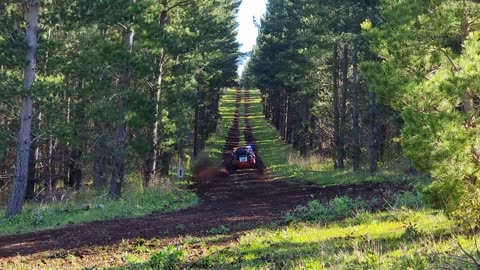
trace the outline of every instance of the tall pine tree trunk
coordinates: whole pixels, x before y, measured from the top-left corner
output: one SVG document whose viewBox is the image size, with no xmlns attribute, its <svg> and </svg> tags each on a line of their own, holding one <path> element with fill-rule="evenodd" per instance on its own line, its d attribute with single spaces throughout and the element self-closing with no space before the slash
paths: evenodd
<svg viewBox="0 0 480 270">
<path fill-rule="evenodd" d="M 199 105 L 195 108 L 194 117 L 194 128 L 193 133 L 194 131 L 193 146 L 193 157 L 195 158 L 198 156 L 199 152 L 199 111 Z"/>
<path fill-rule="evenodd" d="M 55 182 L 54 180 L 56 172 L 55 168 L 54 155 L 54 151 L 55 145 L 53 136 L 50 136 L 48 143 L 47 150 L 48 152 L 47 157 L 48 157 L 47 161 L 46 174 L 47 178 L 45 180 L 45 186 L 50 195 L 52 193 L 55 187 Z"/>
<path fill-rule="evenodd" d="M 342 90 L 341 101 L 340 124 L 340 128 L 338 146 L 338 156 L 339 168 L 344 168 L 345 152 L 345 135 L 347 129 L 346 125 L 347 105 L 348 82 L 349 58 L 349 49 L 347 44 L 345 44 L 343 50 L 342 74 Z"/>
<path fill-rule="evenodd" d="M 339 75 L 338 62 L 338 46 L 339 45 L 335 44 L 333 54 L 333 100 L 334 122 L 334 146 L 335 150 L 334 161 L 334 168 L 344 168 L 343 157 L 340 153 L 342 149 L 340 142 L 340 119 L 339 98 L 338 79 Z"/>
<path fill-rule="evenodd" d="M 302 135 L 300 139 L 301 141 L 301 147 L 300 151 L 302 155 L 306 155 L 308 150 L 308 140 L 310 136 L 310 131 L 309 133 L 310 127 L 310 107 L 308 103 L 303 107 L 304 111 L 304 116 L 302 123 L 303 122 L 302 128 L 303 126 L 303 131 Z"/>
<path fill-rule="evenodd" d="M 70 187 L 74 187 L 76 191 L 80 190 L 82 183 L 82 179 L 83 175 L 81 165 L 82 154 L 83 154 L 81 150 L 79 149 L 74 148 L 71 152 L 70 161 L 71 161 L 70 166 L 70 171 L 69 169 L 70 175 L 69 174 L 70 183 Z"/>
<path fill-rule="evenodd" d="M 164 48 L 160 55 L 159 67 L 159 71 L 154 99 L 156 103 L 155 108 L 155 121 L 151 129 L 151 148 L 147 162 L 145 175 L 144 182 L 145 187 L 149 186 L 149 185 L 154 179 L 156 175 L 157 169 L 157 160 L 159 157 L 159 147 L 158 143 L 159 137 L 159 127 L 161 119 L 160 106 L 161 96 L 163 84 L 164 66 L 167 60 L 167 55 Z M 168 15 L 169 9 L 167 0 L 162 0 L 162 4 L 164 7 L 160 15 L 159 26 L 163 30 L 167 22 Z"/>
<path fill-rule="evenodd" d="M 117 121 L 115 129 L 113 165 L 109 194 L 110 197 L 117 200 L 120 199 L 122 186 L 126 172 L 126 165 L 125 161 L 127 133 L 127 124 L 125 120 L 125 116 L 127 108 L 127 93 L 130 86 L 132 69 L 129 63 L 127 62 L 124 67 L 124 71 L 121 77 L 121 96 L 118 104 L 119 118 Z M 133 45 L 135 33 L 133 28 L 131 25 L 124 34 L 124 39 L 126 50 L 130 55 L 133 50 Z M 136 0 L 130 0 L 130 5 L 135 5 Z"/>
<path fill-rule="evenodd" d="M 94 168 L 94 178 L 93 185 L 95 189 L 102 189 L 106 187 L 107 181 L 105 176 L 106 158 L 105 152 L 107 148 L 106 145 L 106 135 L 101 134 L 98 138 L 95 144 L 94 157 L 95 155 Z M 98 132 L 101 129 L 97 129 Z M 96 133 L 100 134 L 100 132 Z"/>
<path fill-rule="evenodd" d="M 372 175 L 377 171 L 378 151 L 377 139 L 376 120 L 376 97 L 374 93 L 370 91 L 369 94 L 369 107 L 370 105 L 368 118 L 369 126 L 369 156 L 370 163 L 369 170 Z"/>
<path fill-rule="evenodd" d="M 8 205 L 6 216 L 9 217 L 21 213 L 25 197 L 28 171 L 28 164 L 30 151 L 32 118 L 33 105 L 31 92 L 33 84 L 35 80 L 36 70 L 36 56 L 38 44 L 38 26 L 40 7 L 40 0 L 28 0 L 26 4 L 26 17 L 27 21 L 26 34 L 26 63 L 24 71 L 24 81 L 23 85 L 25 93 L 22 98 L 22 105 L 20 117 L 20 127 L 18 135 L 17 154 L 15 172 L 11 196 Z"/>
<path fill-rule="evenodd" d="M 353 169 L 357 171 L 360 167 L 360 157 L 361 153 L 360 142 L 360 136 L 359 113 L 358 103 L 359 97 L 359 90 L 358 57 L 358 46 L 359 48 L 358 40 L 354 40 L 353 63 L 353 84 L 352 107 L 352 111 L 353 125 L 352 129 L 353 143 L 352 160 L 353 158 Z"/>
<path fill-rule="evenodd" d="M 32 136 L 31 148 L 30 149 L 29 163 L 27 183 L 26 194 L 26 200 L 30 200 L 34 198 L 35 194 L 36 183 L 38 182 L 39 176 L 37 169 L 38 165 L 38 161 L 40 157 L 40 149 L 39 144 L 36 137 Z M 39 106 L 37 102 L 34 105 L 34 111 L 32 112 L 37 114 L 36 120 L 38 124 L 38 127 L 40 130 L 41 126 L 42 115 L 39 110 Z"/>
<path fill-rule="evenodd" d="M 285 141 L 288 142 L 289 138 L 288 134 L 289 116 L 289 110 L 290 112 L 289 103 L 289 97 L 287 92 L 285 89 L 284 96 L 284 108 L 283 123 L 282 130 L 283 136 Z"/>
<path fill-rule="evenodd" d="M 310 121 L 309 127 L 310 125 L 309 134 L 309 150 L 314 150 L 315 148 L 315 143 L 314 141 L 316 129 L 316 121 L 315 117 L 309 108 L 309 123 Z"/>
<path fill-rule="evenodd" d="M 28 170 L 27 186 L 26 191 L 26 200 L 30 200 L 34 198 L 35 194 L 35 190 L 37 179 L 37 162 L 39 155 L 39 148 L 38 143 L 32 142 L 30 152 Z M 32 139 L 35 140 L 35 138 Z"/>
<path fill-rule="evenodd" d="M 159 147 L 158 143 L 159 139 L 159 129 L 161 118 L 160 108 L 161 96 L 163 84 L 164 66 L 167 59 L 166 53 L 162 52 L 160 57 L 159 70 L 159 74 L 157 78 L 157 84 L 155 93 L 154 97 L 155 101 L 155 121 L 151 129 L 151 148 L 147 162 L 146 175 L 145 174 L 144 185 L 147 187 L 154 179 L 156 175 L 157 167 L 157 160 L 159 152 Z"/>
</svg>

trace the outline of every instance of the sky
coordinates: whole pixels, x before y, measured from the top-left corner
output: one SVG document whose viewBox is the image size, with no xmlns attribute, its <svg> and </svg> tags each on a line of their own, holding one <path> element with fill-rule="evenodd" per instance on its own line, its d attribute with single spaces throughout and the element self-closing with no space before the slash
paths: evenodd
<svg viewBox="0 0 480 270">
<path fill-rule="evenodd" d="M 258 22 L 263 14 L 265 13 L 267 0 L 242 0 L 239 12 L 237 16 L 237 20 L 239 24 L 238 34 L 237 39 L 241 46 L 241 52 L 247 52 L 251 51 L 255 44 L 258 31 L 255 26 L 254 22 L 254 18 Z M 239 67 L 239 73 L 243 72 L 244 63 L 241 63 Z"/>
</svg>

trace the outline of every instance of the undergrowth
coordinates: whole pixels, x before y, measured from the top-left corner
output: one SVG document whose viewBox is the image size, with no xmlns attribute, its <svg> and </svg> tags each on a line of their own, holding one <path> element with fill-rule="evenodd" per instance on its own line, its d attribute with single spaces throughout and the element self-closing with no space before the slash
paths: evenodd
<svg viewBox="0 0 480 270">
<path fill-rule="evenodd" d="M 287 222 L 300 221 L 309 221 L 324 222 L 351 217 L 365 210 L 366 206 L 366 202 L 360 198 L 353 199 L 346 196 L 337 197 L 332 200 L 326 206 L 317 200 L 311 201 L 305 206 L 299 206 L 292 211 L 287 213 L 284 218 Z"/>
</svg>

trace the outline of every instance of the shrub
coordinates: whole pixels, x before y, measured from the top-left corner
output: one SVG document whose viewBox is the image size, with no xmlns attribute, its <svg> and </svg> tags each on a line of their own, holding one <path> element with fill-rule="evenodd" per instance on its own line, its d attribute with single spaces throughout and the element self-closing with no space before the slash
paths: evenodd
<svg viewBox="0 0 480 270">
<path fill-rule="evenodd" d="M 411 269 L 420 270 L 427 269 L 429 263 L 427 258 L 417 253 L 408 256 L 406 255 L 401 257 L 397 264 L 396 269 Z"/>
<path fill-rule="evenodd" d="M 223 225 L 218 226 L 220 227 L 212 228 L 209 232 L 212 234 L 218 234 L 216 235 L 224 234 L 228 234 L 230 231 L 231 230 L 227 227 Z"/>
<path fill-rule="evenodd" d="M 471 231 L 478 231 L 480 228 L 480 190 L 476 188 L 472 187 L 468 192 L 465 192 L 464 196 L 460 200 L 458 206 L 454 210 L 450 212 L 450 215 L 456 222 L 461 228 Z"/>
<path fill-rule="evenodd" d="M 337 197 L 332 200 L 329 202 L 330 210 L 330 215 L 331 215 L 337 218 L 343 218 L 351 216 L 358 212 L 359 210 L 364 209 L 366 205 L 364 201 L 360 198 L 353 199 L 349 197 L 345 196 L 340 196 L 342 197 Z"/>
<path fill-rule="evenodd" d="M 171 246 L 160 252 L 154 254 L 151 258 L 148 264 L 152 269 L 161 270 L 172 270 L 179 269 L 184 255 L 184 252 Z"/>
<path fill-rule="evenodd" d="M 404 225 L 405 230 L 403 234 L 402 233 L 402 238 L 403 238 L 407 240 L 412 241 L 421 237 L 424 234 L 417 228 L 417 224 L 413 223 L 409 223 Z"/>
<path fill-rule="evenodd" d="M 420 190 L 424 196 L 424 199 L 436 209 L 447 209 L 447 211 L 451 211 L 456 207 L 456 203 L 461 199 L 463 191 L 459 182 L 453 181 L 435 181 L 428 186 L 424 187 Z"/>
<path fill-rule="evenodd" d="M 340 197 L 337 197 L 331 200 L 327 206 L 323 204 L 317 200 L 311 201 L 305 206 L 299 206 L 295 208 L 292 212 L 288 212 L 284 217 L 287 222 L 292 222 L 297 220 L 304 221 L 328 221 L 350 217 L 354 216 L 357 213 L 365 208 L 365 202 L 360 198 L 353 199 L 349 197 L 344 196 Z"/>
<path fill-rule="evenodd" d="M 417 191 L 415 192 L 405 191 L 394 195 L 394 206 L 397 208 L 402 208 L 419 209 L 423 208 L 426 206 L 423 194 Z"/>
</svg>

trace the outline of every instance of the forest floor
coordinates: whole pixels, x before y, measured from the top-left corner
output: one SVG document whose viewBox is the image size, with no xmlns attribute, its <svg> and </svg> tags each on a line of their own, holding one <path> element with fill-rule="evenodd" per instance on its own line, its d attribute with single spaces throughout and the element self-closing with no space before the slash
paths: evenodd
<svg viewBox="0 0 480 270">
<path fill-rule="evenodd" d="M 268 228 L 282 223 L 285 213 L 314 199 L 326 203 L 338 196 L 360 197 L 366 201 L 385 201 L 385 197 L 391 196 L 395 192 L 409 188 L 403 183 L 369 183 L 339 186 L 321 187 L 306 183 L 295 183 L 283 181 L 265 172 L 259 151 L 263 145 L 256 143 L 255 133 L 250 124 L 249 102 L 250 98 L 248 92 L 237 91 L 234 117 L 224 147 L 223 160 L 227 163 L 234 148 L 245 142 L 254 147 L 259 165 L 256 169 L 237 170 L 228 176 L 212 176 L 208 182 L 192 187 L 198 195 L 201 201 L 198 205 L 175 213 L 156 213 L 143 217 L 91 222 L 38 232 L 13 235 L 0 237 L 0 269 L 40 269 L 44 268 L 65 269 L 92 267 L 116 267 L 127 266 L 141 258 L 147 258 L 153 251 L 170 245 L 177 246 L 190 242 L 192 250 L 190 256 L 196 252 L 199 257 L 206 246 L 216 245 L 221 246 L 236 240 L 247 231 L 259 228 Z M 198 238 L 203 238 L 202 245 L 194 246 Z M 133 260 L 129 254 L 137 254 Z M 241 102 L 243 95 L 245 100 Z"/>
</svg>

